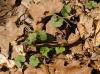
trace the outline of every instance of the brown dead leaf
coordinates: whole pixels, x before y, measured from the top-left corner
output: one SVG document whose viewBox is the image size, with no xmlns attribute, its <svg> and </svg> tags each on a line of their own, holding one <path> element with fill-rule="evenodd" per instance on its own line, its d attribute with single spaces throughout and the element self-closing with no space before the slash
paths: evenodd
<svg viewBox="0 0 100 74">
<path fill-rule="evenodd" d="M 24 74 L 48 74 L 48 68 L 46 66 L 42 66 L 42 67 L 36 69 L 31 67 L 27 68 L 24 72 Z"/>
<path fill-rule="evenodd" d="M 9 71 L 5 71 L 7 72 L 0 72 L 0 74 L 9 74 Z"/>
<path fill-rule="evenodd" d="M 34 31 L 41 30 L 42 30 L 42 29 L 44 25 L 43 23 L 37 23 L 39 24 L 35 24 L 33 25 Z"/>
<path fill-rule="evenodd" d="M 99 20 L 100 20 L 100 3 L 98 3 L 98 6 L 88 14 L 91 15 L 94 19 Z"/>
<path fill-rule="evenodd" d="M 29 12 L 33 18 L 35 22 L 36 21 L 37 23 L 37 21 L 41 21 L 41 18 L 44 17 L 45 8 L 44 7 L 42 4 L 32 4 L 32 5 L 29 10 Z"/>
<path fill-rule="evenodd" d="M 59 0 L 42 0 L 41 3 L 42 5 L 43 3 L 43 7 L 44 6 L 46 11 L 48 11 L 50 12 L 46 15 L 51 15 L 55 13 L 59 13 L 61 10 L 63 6 L 62 2 Z"/>
<path fill-rule="evenodd" d="M 40 3 L 37 4 L 33 4 L 29 7 L 29 12 L 33 18 L 35 22 L 41 21 L 42 18 L 46 16 L 53 15 L 54 13 L 59 13 L 63 6 L 62 2 L 60 2 L 60 0 L 42 0 Z M 47 12 L 47 13 L 46 12 Z M 45 13 L 46 13 L 46 14 Z"/>
<path fill-rule="evenodd" d="M 92 63 L 91 66 L 95 69 L 96 69 L 100 71 L 100 60 L 98 61 L 94 61 L 93 65 Z M 99 57 L 99 59 L 100 59 L 100 58 Z"/>
<path fill-rule="evenodd" d="M 73 60 L 69 65 L 65 66 L 64 65 L 64 61 L 61 59 L 58 60 L 54 63 L 56 63 L 55 66 L 56 64 L 55 69 L 55 74 L 91 74 L 92 69 L 88 67 L 84 66 L 82 67 L 80 66 L 80 62 L 78 61 Z"/>
<path fill-rule="evenodd" d="M 0 41 L 1 53 L 2 53 L 7 57 L 8 57 L 9 45 L 9 43 L 17 39 L 18 36 L 22 35 L 24 27 L 25 26 L 19 26 L 21 27 L 17 28 L 15 22 L 17 18 L 16 17 L 16 16 L 9 18 L 7 22 L 6 27 L 5 26 L 4 30 L 0 30 L 0 39 L 1 43 Z"/>
<path fill-rule="evenodd" d="M 94 48 L 93 41 L 95 39 L 91 38 L 87 38 L 89 39 L 86 39 L 83 47 L 83 50 L 89 49 L 93 51 L 93 46 Z"/>
<path fill-rule="evenodd" d="M 58 31 L 58 29 L 54 27 L 50 21 L 46 24 L 46 31 L 47 33 L 52 35 L 55 36 L 57 31 Z"/>
<path fill-rule="evenodd" d="M 95 38 L 94 43 L 95 46 L 99 46 L 100 44 L 100 20 L 99 20 L 96 25 L 95 37 L 94 40 Z"/>
<path fill-rule="evenodd" d="M 15 71 L 14 74 L 23 74 L 22 69 L 19 69 Z"/>
<path fill-rule="evenodd" d="M 82 44 L 78 44 L 78 45 L 71 47 L 70 49 L 72 52 L 72 54 L 83 54 Z"/>
<path fill-rule="evenodd" d="M 87 38 L 93 35 L 94 33 L 93 19 L 93 18 L 90 17 L 83 14 L 81 15 L 80 16 L 80 20 L 78 24 L 77 23 L 77 27 L 79 31 L 81 38 Z"/>
<path fill-rule="evenodd" d="M 31 67 L 28 67 L 24 72 L 24 74 L 36 74 L 35 69 Z"/>
<path fill-rule="evenodd" d="M 69 45 L 74 43 L 79 40 L 80 36 L 78 30 L 76 28 L 75 33 L 76 34 L 72 33 L 70 34 L 67 41 Z"/>
</svg>

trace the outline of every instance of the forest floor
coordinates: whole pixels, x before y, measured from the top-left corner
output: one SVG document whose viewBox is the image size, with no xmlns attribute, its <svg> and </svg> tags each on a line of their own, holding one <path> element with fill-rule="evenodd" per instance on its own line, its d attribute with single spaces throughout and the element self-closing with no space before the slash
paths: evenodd
<svg viewBox="0 0 100 74">
<path fill-rule="evenodd" d="M 100 5 L 99 0 L 0 0 L 0 74 L 100 74 Z"/>
</svg>

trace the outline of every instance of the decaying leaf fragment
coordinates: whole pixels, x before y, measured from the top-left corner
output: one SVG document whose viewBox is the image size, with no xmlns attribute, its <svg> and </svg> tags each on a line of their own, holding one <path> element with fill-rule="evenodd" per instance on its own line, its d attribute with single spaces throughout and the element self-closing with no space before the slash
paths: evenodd
<svg viewBox="0 0 100 74">
<path fill-rule="evenodd" d="M 100 20 L 99 20 L 96 25 L 96 28 L 94 41 L 94 46 L 99 46 L 100 44 Z"/>
<path fill-rule="evenodd" d="M 25 26 L 20 26 L 18 29 L 17 27 L 15 23 L 15 22 L 17 18 L 17 16 L 12 16 L 14 17 L 10 17 L 7 22 L 6 27 L 5 25 L 4 29 L 0 29 L 0 43 L 1 53 L 2 53 L 7 57 L 8 57 L 9 45 L 9 43 L 17 39 L 18 36 L 22 35 L 24 27 Z M 0 27 L 1 27 L 1 26 L 0 25 Z"/>
<path fill-rule="evenodd" d="M 72 33 L 70 34 L 67 41 L 69 45 L 74 43 L 79 40 L 80 36 L 78 30 L 76 28 L 75 33 L 76 34 Z"/>
<path fill-rule="evenodd" d="M 80 20 L 78 24 L 77 23 L 77 27 L 79 31 L 81 38 L 87 38 L 93 35 L 94 33 L 94 27 L 93 22 L 93 18 L 90 17 L 83 14 L 81 15 L 80 16 Z"/>
<path fill-rule="evenodd" d="M 46 25 L 46 31 L 47 33 L 52 35 L 55 36 L 57 31 L 58 31 L 58 29 L 52 25 L 53 24 L 49 21 Z"/>
<path fill-rule="evenodd" d="M 24 74 L 49 74 L 48 71 L 48 70 L 47 66 L 41 66 L 41 67 L 36 69 L 31 67 L 28 67 L 24 72 Z"/>
<path fill-rule="evenodd" d="M 13 60 L 9 60 L 2 54 L 0 54 L 0 65 L 2 66 L 6 64 L 9 68 L 10 68 L 14 67 L 15 63 Z"/>
<path fill-rule="evenodd" d="M 94 19 L 99 20 L 100 20 L 100 2 L 97 7 L 98 8 L 96 8 L 89 13 L 89 15 L 91 15 Z"/>
<path fill-rule="evenodd" d="M 46 16 L 53 15 L 55 13 L 59 13 L 61 10 L 63 6 L 62 2 L 59 1 L 61 0 L 41 0 L 41 2 L 37 4 L 33 4 L 29 7 L 28 11 L 29 9 L 29 12 L 33 18 L 35 22 L 40 21 L 42 21 L 40 20 Z"/>
<path fill-rule="evenodd" d="M 55 74 L 91 74 L 92 69 L 88 67 L 84 66 L 81 67 L 79 64 L 81 63 L 78 61 L 73 60 L 69 65 L 65 66 L 64 65 L 64 60 L 60 59 L 59 59 L 55 61 Z"/>
</svg>

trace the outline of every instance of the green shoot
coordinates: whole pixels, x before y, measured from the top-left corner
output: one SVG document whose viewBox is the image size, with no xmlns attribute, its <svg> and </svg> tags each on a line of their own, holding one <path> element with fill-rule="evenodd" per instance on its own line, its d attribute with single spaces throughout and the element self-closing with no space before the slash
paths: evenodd
<svg viewBox="0 0 100 74">
<path fill-rule="evenodd" d="M 22 64 L 20 63 L 25 62 L 25 60 L 26 60 L 24 56 L 20 55 L 18 55 L 15 59 L 16 66 L 19 68 L 22 67 Z"/>
<path fill-rule="evenodd" d="M 24 43 L 26 44 L 30 44 L 28 45 L 32 44 L 32 42 L 36 41 L 37 33 L 30 33 L 28 36 L 28 37 L 25 41 Z"/>
<path fill-rule="evenodd" d="M 64 19 L 61 17 L 57 16 L 53 15 L 55 16 L 52 16 L 50 22 L 51 20 L 52 25 L 55 27 L 61 27 L 63 25 Z"/>
<path fill-rule="evenodd" d="M 38 65 L 40 62 L 38 58 L 36 56 L 32 55 L 29 59 L 29 64 L 33 66 L 31 67 L 35 67 L 38 66 Z"/>
<path fill-rule="evenodd" d="M 40 49 L 40 53 L 44 56 L 48 58 L 48 53 L 50 50 L 50 48 L 46 47 L 41 47 Z"/>
<path fill-rule="evenodd" d="M 97 6 L 97 2 L 93 1 L 88 1 L 90 2 L 86 3 L 85 7 L 89 9 L 92 9 L 96 7 Z"/>
<path fill-rule="evenodd" d="M 70 5 L 64 5 L 63 9 L 61 11 L 62 16 L 65 17 L 69 16 L 71 12 L 71 8 Z"/>
<path fill-rule="evenodd" d="M 57 54 L 63 53 L 65 50 L 65 48 L 63 47 L 55 47 L 55 50 Z"/>
<path fill-rule="evenodd" d="M 37 34 L 37 38 L 42 41 L 48 40 L 47 39 L 47 34 L 43 29 L 41 32 L 40 30 Z"/>
</svg>

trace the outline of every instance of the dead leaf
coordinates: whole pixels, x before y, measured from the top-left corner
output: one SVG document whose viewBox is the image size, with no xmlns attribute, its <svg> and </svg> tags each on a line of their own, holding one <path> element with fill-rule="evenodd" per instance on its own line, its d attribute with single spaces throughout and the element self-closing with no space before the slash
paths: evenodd
<svg viewBox="0 0 100 74">
<path fill-rule="evenodd" d="M 71 44 L 72 44 L 79 40 L 80 36 L 78 30 L 76 28 L 75 33 L 76 34 L 72 33 L 70 34 L 67 41 L 69 46 Z"/>
<path fill-rule="evenodd" d="M 16 74 L 23 74 L 22 69 L 18 69 L 13 73 Z"/>
<path fill-rule="evenodd" d="M 24 72 L 24 74 L 48 74 L 48 71 L 46 66 L 42 66 L 42 67 L 36 69 L 31 67 L 27 68 Z"/>
<path fill-rule="evenodd" d="M 86 38 L 83 48 L 83 50 L 89 49 L 93 51 L 94 44 L 93 46 L 94 43 L 93 40 L 95 39 L 91 38 L 88 38 L 87 40 Z"/>
<path fill-rule="evenodd" d="M 1 53 L 2 53 L 7 57 L 8 57 L 9 45 L 9 43 L 17 39 L 17 37 L 23 34 L 23 32 L 24 26 L 20 26 L 18 29 L 17 27 L 15 23 L 15 22 L 17 18 L 15 15 L 14 17 L 10 17 L 7 22 L 6 27 L 5 26 L 4 30 L 0 30 L 0 39 L 1 43 L 0 41 Z"/>
<path fill-rule="evenodd" d="M 81 38 L 87 38 L 93 35 L 94 33 L 93 19 L 93 18 L 90 17 L 83 14 L 81 15 L 80 16 L 80 20 L 78 24 L 77 25 L 78 30 L 80 34 Z"/>
<path fill-rule="evenodd" d="M 11 68 L 15 66 L 15 62 L 13 60 L 9 60 L 2 54 L 0 54 L 0 66 L 8 66 L 6 67 Z"/>
<path fill-rule="evenodd" d="M 56 63 L 55 72 L 55 74 L 91 74 L 92 69 L 88 67 L 84 66 L 82 68 L 79 64 L 80 62 L 73 60 L 74 61 L 69 64 L 70 65 L 64 66 L 64 61 L 60 59 L 54 63 Z"/>
<path fill-rule="evenodd" d="M 35 22 L 41 21 L 42 18 L 44 18 L 45 16 L 50 16 L 50 15 L 53 15 L 54 13 L 59 13 L 63 6 L 62 2 L 60 2 L 60 0 L 48 0 L 48 1 L 47 0 L 42 0 L 40 3 L 37 4 L 33 4 L 29 7 L 29 13 L 31 14 L 32 17 L 32 16 Z M 46 12 L 47 12 L 47 13 Z M 45 13 L 46 13 L 46 14 Z"/>
<path fill-rule="evenodd" d="M 91 15 L 94 19 L 99 20 L 100 20 L 100 3 L 98 3 L 98 6 L 88 14 Z"/>
<path fill-rule="evenodd" d="M 76 54 L 83 54 L 82 44 L 78 44 L 78 45 L 72 47 L 68 50 L 71 50 L 73 55 Z"/>
<path fill-rule="evenodd" d="M 47 33 L 52 35 L 55 36 L 57 31 L 58 31 L 58 29 L 54 27 L 50 21 L 46 24 L 46 31 Z"/>
<path fill-rule="evenodd" d="M 9 74 L 9 71 L 5 71 L 7 72 L 0 72 L 0 74 Z"/>
<path fill-rule="evenodd" d="M 94 40 L 95 38 L 94 42 L 94 46 L 99 46 L 100 44 L 100 20 L 97 22 L 95 34 L 95 37 Z"/>
<path fill-rule="evenodd" d="M 34 4 L 30 7 L 29 12 L 33 18 L 35 22 L 36 21 L 37 23 L 37 21 L 41 21 L 41 18 L 44 17 L 45 8 L 44 7 L 42 4 Z"/>
<path fill-rule="evenodd" d="M 90 65 L 95 69 L 96 69 L 100 71 L 100 60 L 98 61 L 92 61 L 94 62 Z M 100 58 L 99 57 L 99 59 L 100 59 Z"/>
<path fill-rule="evenodd" d="M 18 44 L 14 41 L 12 42 L 11 43 L 12 47 L 13 45 L 12 49 L 11 58 L 14 59 L 17 55 L 21 55 L 25 56 L 25 54 L 24 50 L 23 45 L 19 44 L 21 45 L 16 45 Z"/>
</svg>

